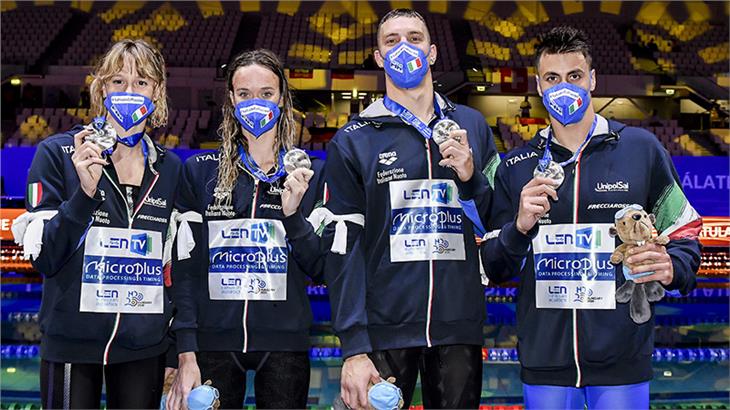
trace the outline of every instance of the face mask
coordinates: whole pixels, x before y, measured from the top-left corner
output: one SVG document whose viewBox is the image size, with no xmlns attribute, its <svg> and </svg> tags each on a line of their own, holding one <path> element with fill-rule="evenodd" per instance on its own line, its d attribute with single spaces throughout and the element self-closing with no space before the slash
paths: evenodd
<svg viewBox="0 0 730 410">
<path fill-rule="evenodd" d="M 427 56 L 418 48 L 403 41 L 386 53 L 384 64 L 384 70 L 396 86 L 407 89 L 416 87 L 420 84 L 429 70 L 429 66 Z"/>
<path fill-rule="evenodd" d="M 394 410 L 399 409 L 402 404 L 402 392 L 397 386 L 391 383 L 383 381 L 372 386 L 368 392 L 368 400 L 373 409 L 380 410 Z"/>
<path fill-rule="evenodd" d="M 560 83 L 546 90 L 543 94 L 543 103 L 549 114 L 565 126 L 571 124 L 578 123 L 583 117 L 590 102 L 590 95 L 588 91 L 575 85 L 567 83 Z"/>
<path fill-rule="evenodd" d="M 257 138 L 274 127 L 277 123 L 280 113 L 279 107 L 273 102 L 261 99 L 250 99 L 236 104 L 234 111 L 234 115 L 245 129 Z"/>
<path fill-rule="evenodd" d="M 154 111 L 155 107 L 154 103 L 148 98 L 139 94 L 123 92 L 114 92 L 108 94 L 104 101 L 104 104 L 113 119 L 126 131 L 139 124 L 143 121 Z"/>
<path fill-rule="evenodd" d="M 144 135 L 144 131 L 124 137 L 121 137 L 117 136 L 117 141 L 120 143 L 129 147 L 133 147 L 137 145 Z"/>
</svg>

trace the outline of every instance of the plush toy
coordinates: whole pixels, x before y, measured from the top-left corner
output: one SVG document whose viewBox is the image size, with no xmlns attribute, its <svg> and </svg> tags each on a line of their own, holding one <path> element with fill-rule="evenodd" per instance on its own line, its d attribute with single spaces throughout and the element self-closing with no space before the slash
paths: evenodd
<svg viewBox="0 0 730 410">
<path fill-rule="evenodd" d="M 663 235 L 652 239 L 653 225 L 656 217 L 652 214 L 647 214 L 640 205 L 633 204 L 622 209 L 615 214 L 615 225 L 608 230 L 611 236 L 618 236 L 623 243 L 615 249 L 610 260 L 615 266 L 623 261 L 623 272 L 626 282 L 616 290 L 616 301 L 620 303 L 630 303 L 630 316 L 635 323 L 642 324 L 648 321 L 651 316 L 651 310 L 649 302 L 659 301 L 665 294 L 664 288 L 656 281 L 638 284 L 634 283 L 635 279 L 652 274 L 654 272 L 647 272 L 639 274 L 632 274 L 631 270 L 635 265 L 625 262 L 629 250 L 647 243 L 653 243 L 665 246 L 669 241 L 668 237 Z"/>
</svg>

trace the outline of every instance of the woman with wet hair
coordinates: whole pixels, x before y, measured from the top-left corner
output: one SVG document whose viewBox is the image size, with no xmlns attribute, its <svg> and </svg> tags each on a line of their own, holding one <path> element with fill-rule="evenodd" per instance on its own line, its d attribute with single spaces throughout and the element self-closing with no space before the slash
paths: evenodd
<svg viewBox="0 0 730 410">
<path fill-rule="evenodd" d="M 223 107 L 223 121 L 218 130 L 223 143 L 217 153 L 206 153 L 190 158 L 185 165 L 177 208 L 181 214 L 176 259 L 173 265 L 174 298 L 178 311 L 173 323 L 179 356 L 179 371 L 167 402 L 167 409 L 183 408 L 190 390 L 208 379 L 219 390 L 222 408 L 241 408 L 245 402 L 246 370 L 255 370 L 256 407 L 265 408 L 305 408 L 307 403 L 310 370 L 309 355 L 309 330 L 312 318 L 305 282 L 307 275 L 315 279 L 320 276 L 319 238 L 305 217 L 321 204 L 323 185 L 321 175 L 322 161 L 310 159 L 302 150 L 292 151 L 295 132 L 291 92 L 281 63 L 273 52 L 266 50 L 253 50 L 237 55 L 227 67 L 227 97 Z"/>
</svg>

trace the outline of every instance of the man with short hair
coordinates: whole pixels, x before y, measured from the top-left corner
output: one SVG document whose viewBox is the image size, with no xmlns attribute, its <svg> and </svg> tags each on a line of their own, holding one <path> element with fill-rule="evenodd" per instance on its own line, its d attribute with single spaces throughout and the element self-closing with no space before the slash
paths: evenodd
<svg viewBox="0 0 730 410">
<path fill-rule="evenodd" d="M 332 253 L 328 254 L 326 272 L 333 314 L 333 326 L 341 342 L 344 360 L 341 383 L 342 398 L 349 407 L 367 407 L 367 385 L 392 377 L 403 391 L 405 408 L 409 406 L 420 371 L 424 407 L 473 408 L 479 407 L 482 377 L 482 328 L 485 316 L 484 293 L 480 280 L 475 232 L 481 232 L 491 193 L 491 181 L 499 159 L 490 131 L 483 116 L 471 108 L 454 104 L 434 91 L 430 67 L 438 55 L 422 16 L 413 10 L 395 9 L 383 17 L 378 28 L 378 49 L 374 53 L 376 63 L 386 71 L 386 93 L 341 129 L 329 145 L 325 173 L 329 196 L 326 206 L 337 222 Z"/>
<path fill-rule="evenodd" d="M 516 276 L 520 279 L 517 312 L 519 353 L 526 408 L 612 409 L 617 408 L 648 408 L 654 323 L 651 311 L 646 312 L 645 323 L 637 323 L 631 303 L 623 303 L 616 289 L 627 281 L 649 284 L 664 294 L 661 287 L 686 294 L 696 287 L 695 274 L 700 264 L 700 247 L 697 237 L 701 229 L 701 220 L 682 192 L 671 158 L 654 135 L 644 130 L 609 121 L 594 112 L 589 96 L 596 84 L 595 70 L 591 67 L 591 52 L 584 33 L 569 27 L 558 27 L 543 35 L 536 50 L 537 86 L 550 117 L 550 126 L 542 130 L 525 146 L 509 153 L 498 168 L 486 242 L 480 251 L 487 275 L 493 282 L 502 282 Z M 617 243 L 609 234 L 611 227 L 627 207 L 634 210 L 643 209 L 654 214 L 656 230 L 670 239 L 666 247 L 651 243 L 633 249 L 627 261 L 635 267 L 628 269 L 610 264 L 609 259 Z"/>
</svg>

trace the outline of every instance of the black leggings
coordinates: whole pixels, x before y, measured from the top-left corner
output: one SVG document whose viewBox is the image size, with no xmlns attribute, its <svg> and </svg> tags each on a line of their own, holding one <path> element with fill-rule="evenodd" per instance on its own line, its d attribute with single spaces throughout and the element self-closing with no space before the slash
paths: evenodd
<svg viewBox="0 0 730 410">
<path fill-rule="evenodd" d="M 101 404 L 102 384 L 106 383 L 106 401 L 108 409 L 158 409 L 162 392 L 164 374 L 165 356 L 161 356 L 135 361 L 104 366 L 100 364 L 78 364 L 41 361 L 40 381 L 42 408 L 47 409 L 99 409 Z"/>
<path fill-rule="evenodd" d="M 481 347 L 474 345 L 449 345 L 427 348 L 423 347 L 378 351 L 368 354 L 383 379 L 396 377 L 395 383 L 403 392 L 404 408 L 408 408 L 411 403 L 419 371 L 421 376 L 423 404 L 425 408 L 444 408 L 477 409 L 480 404 L 482 377 L 482 364 Z"/>
<path fill-rule="evenodd" d="M 246 370 L 255 370 L 254 383 L 256 408 L 303 409 L 307 406 L 310 376 L 310 364 L 308 352 L 253 352 L 249 353 L 233 352 L 197 352 L 197 360 L 201 373 L 201 381 L 211 380 L 213 386 L 220 391 L 220 409 L 243 408 L 246 386 Z"/>
</svg>

